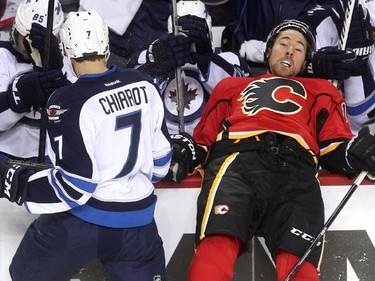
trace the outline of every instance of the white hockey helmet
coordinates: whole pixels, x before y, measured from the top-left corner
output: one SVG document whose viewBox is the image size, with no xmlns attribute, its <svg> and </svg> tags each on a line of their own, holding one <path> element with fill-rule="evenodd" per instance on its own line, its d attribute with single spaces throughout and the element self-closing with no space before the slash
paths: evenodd
<svg viewBox="0 0 375 281">
<path fill-rule="evenodd" d="M 47 26 L 48 0 L 25 0 L 18 6 L 13 26 L 13 27 L 20 35 L 25 36 L 30 32 L 31 26 L 33 22 L 38 23 L 45 27 Z M 56 35 L 58 34 L 60 27 L 64 20 L 64 16 L 60 2 L 56 0 L 54 2 L 53 28 L 53 34 Z M 15 31 L 13 30 L 12 33 Z"/>
<path fill-rule="evenodd" d="M 99 14 L 94 9 L 89 11 L 70 12 L 67 17 L 60 30 L 60 36 L 61 46 L 64 53 L 69 59 L 72 58 L 76 59 L 80 58 L 104 55 L 107 61 L 110 53 L 109 48 L 109 34 L 108 28 Z"/>
<path fill-rule="evenodd" d="M 212 39 L 212 20 L 205 5 L 202 1 L 198 0 L 184 0 L 186 1 L 181 1 L 177 2 L 176 6 L 177 8 L 177 16 L 179 17 L 187 15 L 193 15 L 198 17 L 203 18 L 206 20 L 209 30 L 211 41 Z M 169 33 L 173 33 L 173 27 L 172 16 L 169 16 L 168 21 L 168 29 Z"/>
</svg>

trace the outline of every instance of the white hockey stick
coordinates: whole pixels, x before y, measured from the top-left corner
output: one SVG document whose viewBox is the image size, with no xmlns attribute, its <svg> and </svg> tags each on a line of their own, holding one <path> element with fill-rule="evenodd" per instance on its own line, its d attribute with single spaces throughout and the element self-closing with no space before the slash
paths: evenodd
<svg viewBox="0 0 375 281">
<path fill-rule="evenodd" d="M 357 0 L 348 0 L 348 4 L 345 13 L 343 25 L 340 36 L 339 40 L 339 44 L 338 47 L 340 50 L 344 50 L 346 47 L 350 27 L 352 19 L 353 11 L 356 4 L 358 5 L 358 4 Z M 335 79 L 332 83 L 337 87 L 338 81 L 336 80 Z"/>
<path fill-rule="evenodd" d="M 177 96 L 177 111 L 179 122 L 179 132 L 185 132 L 184 117 L 184 82 L 183 80 L 181 67 L 177 67 L 175 73 L 176 86 Z M 176 0 L 172 0 L 172 10 L 173 14 L 172 19 L 174 35 L 178 36 L 178 32 L 177 5 Z"/>
<path fill-rule="evenodd" d="M 339 45 L 339 49 L 344 50 L 346 47 L 349 31 L 351 23 L 353 12 L 355 5 L 359 5 L 358 2 L 358 0 L 348 0 L 348 4 L 347 9 L 345 12 L 345 16 L 342 30 L 341 31 Z"/>
</svg>

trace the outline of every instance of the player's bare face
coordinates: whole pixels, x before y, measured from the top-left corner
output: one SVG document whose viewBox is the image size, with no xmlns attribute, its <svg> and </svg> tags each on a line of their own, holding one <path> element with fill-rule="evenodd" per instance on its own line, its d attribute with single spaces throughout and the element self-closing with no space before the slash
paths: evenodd
<svg viewBox="0 0 375 281">
<path fill-rule="evenodd" d="M 305 66 L 306 62 L 307 42 L 304 36 L 299 32 L 292 29 L 282 31 L 276 39 L 274 44 L 270 52 L 269 59 L 269 68 L 271 73 L 282 76 L 286 77 L 290 77 L 298 75 L 302 71 Z"/>
</svg>

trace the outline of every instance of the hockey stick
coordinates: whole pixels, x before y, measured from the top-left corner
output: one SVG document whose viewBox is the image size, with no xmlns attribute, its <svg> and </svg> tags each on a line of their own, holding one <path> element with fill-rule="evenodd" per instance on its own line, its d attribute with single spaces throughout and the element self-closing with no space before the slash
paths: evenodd
<svg viewBox="0 0 375 281">
<path fill-rule="evenodd" d="M 51 164 L 37 163 L 28 161 L 20 160 L 5 158 L 0 158 L 0 162 L 13 165 L 18 165 L 24 167 L 30 168 L 30 169 L 38 171 L 41 170 L 49 169 L 55 167 Z"/>
<path fill-rule="evenodd" d="M 184 82 L 182 76 L 182 72 L 181 67 L 177 67 L 175 73 L 177 97 L 177 110 L 179 122 L 179 132 L 183 132 L 185 131 L 184 118 Z M 177 5 L 176 0 L 172 0 L 172 13 L 173 11 L 172 19 L 174 35 L 178 36 L 178 30 L 177 9 Z"/>
<path fill-rule="evenodd" d="M 352 17 L 355 5 L 356 3 L 358 6 L 357 0 L 348 0 L 348 4 L 345 13 L 343 25 L 340 36 L 339 41 L 338 49 L 343 50 L 347 47 L 346 46 L 349 33 L 350 25 L 351 25 Z M 337 87 L 338 82 L 339 81 L 335 80 L 331 82 Z"/>
<path fill-rule="evenodd" d="M 54 2 L 54 0 L 48 0 L 47 27 L 46 25 L 47 34 L 45 43 L 44 54 L 43 67 L 43 71 L 49 71 L 50 51 L 50 47 L 52 35 L 53 25 Z M 46 108 L 46 104 L 42 104 L 40 109 L 41 113 L 40 128 L 39 140 L 38 163 L 44 163 L 45 158 L 46 138 L 47 116 Z"/>
<path fill-rule="evenodd" d="M 358 176 L 342 200 L 329 218 L 325 224 L 323 228 L 317 237 L 315 238 L 310 246 L 305 253 L 294 267 L 286 278 L 285 281 L 290 281 L 293 277 L 314 248 L 320 245 L 320 241 L 326 232 L 337 216 L 341 211 L 350 198 L 366 176 L 368 172 L 366 171 L 362 171 Z"/>
</svg>

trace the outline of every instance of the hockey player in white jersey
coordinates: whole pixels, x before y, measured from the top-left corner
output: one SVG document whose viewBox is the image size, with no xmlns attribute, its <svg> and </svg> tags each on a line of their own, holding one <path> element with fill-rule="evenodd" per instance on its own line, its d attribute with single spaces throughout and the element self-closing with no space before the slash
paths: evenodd
<svg viewBox="0 0 375 281">
<path fill-rule="evenodd" d="M 374 51 L 375 13 L 375 2 L 371 1 L 357 0 L 356 3 L 356 8 L 353 13 L 353 17 L 360 18 L 360 22 L 355 23 L 352 22 L 350 29 L 353 29 L 352 33 L 357 42 L 353 47 L 357 54 L 358 58 L 362 59 L 362 64 L 354 74 L 348 79 L 344 81 L 343 93 L 346 101 L 349 119 L 353 133 L 356 133 L 364 127 L 375 123 L 375 55 Z"/>
<path fill-rule="evenodd" d="M 42 71 L 46 33 L 48 0 L 24 0 L 18 7 L 10 36 L 10 41 L 0 41 L 0 157 L 32 160 L 38 157 L 40 113 L 38 109 L 41 104 L 45 103 L 51 93 L 66 82 L 61 70 L 63 66 L 63 58 L 61 54 L 56 36 L 63 21 L 63 12 L 60 3 L 56 0 L 54 4 L 53 27 L 53 34 L 51 41 L 49 71 Z M 67 67 L 63 72 L 70 72 Z"/>
<path fill-rule="evenodd" d="M 342 91 L 347 107 L 348 116 L 353 133 L 357 133 L 362 128 L 375 122 L 375 79 L 374 66 L 375 60 L 373 35 L 375 23 L 375 5 L 373 1 L 354 0 L 350 25 L 343 27 L 347 5 L 347 1 L 336 1 L 335 7 L 327 10 L 333 20 L 322 28 L 320 39 L 317 43 L 321 48 L 315 53 L 312 66 L 315 73 L 327 79 L 335 79 L 342 82 L 338 84 Z M 344 51 L 340 51 L 338 48 L 343 29 L 347 31 L 347 39 Z M 342 53 L 344 57 L 350 53 L 356 54 L 356 58 L 348 63 L 337 60 Z M 330 33 L 333 36 L 325 36 Z"/>
<path fill-rule="evenodd" d="M 199 121 L 206 103 L 213 89 L 219 81 L 229 76 L 238 77 L 245 77 L 250 75 L 250 71 L 245 61 L 240 59 L 236 54 L 229 52 L 214 54 L 212 44 L 212 27 L 211 18 L 203 2 L 199 1 L 178 1 L 177 8 L 179 35 L 175 36 L 173 32 L 172 18 L 170 16 L 168 27 L 170 33 L 155 41 L 145 50 L 130 59 L 128 67 L 137 67 L 149 73 L 157 82 L 160 86 L 165 110 L 165 117 L 170 134 L 175 134 L 179 132 L 179 120 L 177 108 L 177 84 L 175 76 L 177 67 L 181 67 L 183 84 L 184 118 L 185 131 L 191 134 L 195 126 Z"/>
<path fill-rule="evenodd" d="M 154 212 L 156 201 L 153 183 L 163 178 L 168 172 L 171 156 L 171 144 L 165 124 L 163 105 L 158 88 L 146 74 L 133 69 L 120 70 L 114 66 L 108 68 L 106 64 L 109 54 L 108 29 L 98 14 L 93 11 L 70 12 L 60 31 L 60 38 L 63 50 L 78 78 L 76 82 L 56 90 L 48 101 L 48 153 L 55 167 L 35 172 L 29 167 L 0 162 L 0 196 L 19 204 L 23 204 L 30 213 L 42 214 L 28 229 L 10 265 L 10 273 L 13 280 L 42 281 L 66 281 L 76 274 L 91 260 L 100 259 L 111 281 L 136 280 L 142 281 L 165 280 L 165 261 L 163 245 L 154 220 Z"/>
</svg>

